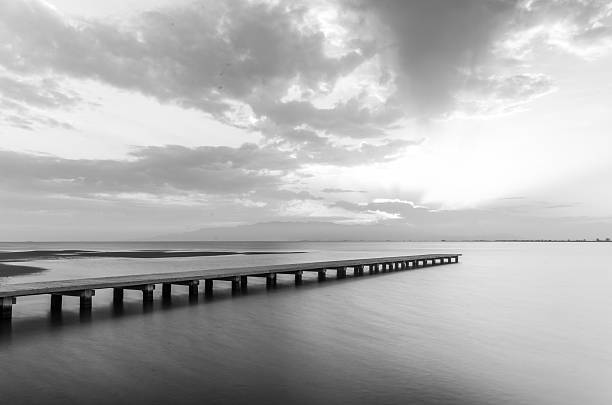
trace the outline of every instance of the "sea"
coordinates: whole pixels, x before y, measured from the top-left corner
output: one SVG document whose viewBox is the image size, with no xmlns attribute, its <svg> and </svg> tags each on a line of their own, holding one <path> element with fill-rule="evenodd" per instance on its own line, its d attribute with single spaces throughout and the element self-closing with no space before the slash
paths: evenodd
<svg viewBox="0 0 612 405">
<path fill-rule="evenodd" d="M 291 275 L 279 276 L 276 288 L 267 289 L 263 280 L 249 279 L 248 290 L 233 295 L 227 282 L 216 282 L 213 296 L 190 301 L 186 287 L 174 286 L 172 303 L 162 302 L 160 286 L 156 289 L 153 306 L 143 306 L 139 291 L 126 291 L 123 308 L 113 307 L 111 290 L 97 290 L 91 313 L 81 314 L 77 297 L 65 297 L 61 316 L 49 312 L 49 295 L 18 298 L 11 321 L 0 326 L 0 404 L 168 404 L 552 404 L 612 404 L 612 243 L 526 242 L 119 242 L 113 243 L 0 243 L 0 253 L 49 250 L 120 251 L 202 251 L 239 253 L 219 256 L 147 258 L 121 257 L 36 257 L 12 264 L 37 268 L 33 271 L 0 273 L 0 285 L 95 277 L 259 265 L 431 253 L 462 253 L 458 264 L 353 277 L 337 280 L 332 271 L 327 280 L 319 283 L 315 274 L 305 274 L 303 284 L 296 286 Z"/>
</svg>

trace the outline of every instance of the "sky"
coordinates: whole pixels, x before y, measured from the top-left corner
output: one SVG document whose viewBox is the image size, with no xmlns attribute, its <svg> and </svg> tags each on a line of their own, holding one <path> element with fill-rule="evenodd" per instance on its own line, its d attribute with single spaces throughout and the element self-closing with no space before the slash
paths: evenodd
<svg viewBox="0 0 612 405">
<path fill-rule="evenodd" d="M 294 239 L 394 239 L 407 240 L 505 238 L 612 238 L 612 9 L 611 0 L 313 0 L 309 1 L 67 0 L 1 0 L 0 5 L 0 240 L 126 240 L 171 237 L 286 240 Z"/>
</svg>

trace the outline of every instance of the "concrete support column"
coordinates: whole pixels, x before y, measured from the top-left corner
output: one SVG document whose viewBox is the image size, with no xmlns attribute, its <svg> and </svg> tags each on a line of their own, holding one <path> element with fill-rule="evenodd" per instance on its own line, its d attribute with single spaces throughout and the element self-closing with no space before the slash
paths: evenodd
<svg viewBox="0 0 612 405">
<path fill-rule="evenodd" d="M 142 292 L 143 298 L 143 303 L 152 303 L 153 301 L 153 293 L 155 288 L 155 284 L 146 284 L 148 285 L 144 285 L 140 288 Z"/>
<path fill-rule="evenodd" d="M 213 280 L 211 279 L 206 279 L 205 282 L 205 295 L 210 296 L 213 294 Z"/>
<path fill-rule="evenodd" d="M 62 309 L 62 295 L 60 294 L 52 294 L 51 297 L 51 312 L 60 312 Z"/>
<path fill-rule="evenodd" d="M 16 303 L 16 298 L 14 297 L 0 297 L 0 319 L 11 319 L 12 317 L 12 305 Z"/>
<path fill-rule="evenodd" d="M 246 290 L 248 285 L 248 277 L 246 276 L 240 276 L 240 280 L 241 288 L 242 290 Z"/>
<path fill-rule="evenodd" d="M 340 279 L 346 278 L 346 267 L 340 267 L 336 269 L 337 271 L 337 278 Z"/>
<path fill-rule="evenodd" d="M 113 288 L 113 303 L 116 304 L 121 304 L 123 303 L 124 295 L 124 289 L 122 288 Z"/>
<path fill-rule="evenodd" d="M 188 282 L 189 293 L 189 297 L 193 299 L 198 297 L 199 287 L 199 281 L 197 280 L 193 280 Z"/>
<path fill-rule="evenodd" d="M 236 276 L 231 279 L 231 286 L 232 292 L 236 292 L 240 290 L 240 277 L 238 276 Z"/>
<path fill-rule="evenodd" d="M 95 290 L 83 290 L 80 295 L 80 309 L 83 310 L 87 310 L 91 309 L 92 305 L 92 298 L 95 294 Z"/>
<path fill-rule="evenodd" d="M 296 271 L 295 274 L 295 283 L 298 284 L 302 282 L 303 278 L 303 272 L 301 271 Z"/>
<path fill-rule="evenodd" d="M 364 274 L 363 269 L 363 265 L 357 265 L 359 266 L 354 266 L 354 276 L 362 276 Z"/>
<path fill-rule="evenodd" d="M 85 290 L 69 291 L 54 293 L 51 296 L 51 312 L 57 312 L 61 311 L 62 305 L 63 296 L 78 296 L 80 299 L 80 306 L 81 310 L 87 310 L 91 309 L 92 305 L 92 297 L 95 296 L 95 290 L 89 289 Z"/>
<path fill-rule="evenodd" d="M 324 269 L 322 269 L 318 271 L 318 280 L 320 281 L 324 281 L 326 278 L 326 270 Z"/>
<path fill-rule="evenodd" d="M 273 287 L 276 285 L 277 279 L 277 275 L 273 273 L 268 273 L 270 274 L 266 274 L 266 287 L 269 288 Z"/>
<path fill-rule="evenodd" d="M 171 299 L 172 293 L 172 288 L 170 283 L 163 283 L 162 286 L 162 297 L 164 300 L 168 300 Z"/>
</svg>

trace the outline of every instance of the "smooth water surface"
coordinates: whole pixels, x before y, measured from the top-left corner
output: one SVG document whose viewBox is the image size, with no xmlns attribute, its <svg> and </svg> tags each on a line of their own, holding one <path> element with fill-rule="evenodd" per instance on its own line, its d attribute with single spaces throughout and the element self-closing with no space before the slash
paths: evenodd
<svg viewBox="0 0 612 405">
<path fill-rule="evenodd" d="M 612 243 L 341 243 L 219 244 L 171 244 L 163 249 L 257 250 L 305 252 L 285 255 L 233 256 L 168 259 L 81 259 L 38 261 L 34 264 L 49 269 L 35 274 L 0 278 L 1 284 L 140 272 L 149 272 L 375 256 L 444 252 L 463 252 L 460 264 L 352 278 L 317 282 L 314 275 L 307 275 L 302 286 L 294 286 L 292 276 L 280 276 L 276 289 L 267 290 L 262 280 L 250 279 L 248 292 L 232 295 L 227 286 L 216 285 L 214 298 L 189 302 L 186 289 L 175 287 L 172 304 L 163 304 L 158 287 L 153 308 L 143 308 L 138 292 L 128 291 L 123 309 L 113 308 L 109 291 L 98 290 L 91 315 L 80 315 L 77 298 L 65 297 L 62 317 L 51 317 L 48 296 L 22 298 L 14 308 L 14 320 L 0 329 L 0 398 L 2 403 L 173 403 L 476 404 L 611 404 L 612 394 Z M 157 249 L 161 246 L 117 244 L 89 248 Z M 57 247 L 2 244 L 0 250 L 41 249 Z M 75 248 L 66 243 L 59 248 Z"/>
</svg>

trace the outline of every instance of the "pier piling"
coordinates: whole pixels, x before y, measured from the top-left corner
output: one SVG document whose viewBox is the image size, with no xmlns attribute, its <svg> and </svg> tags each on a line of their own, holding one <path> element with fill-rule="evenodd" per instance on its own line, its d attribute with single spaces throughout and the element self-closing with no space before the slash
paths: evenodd
<svg viewBox="0 0 612 405">
<path fill-rule="evenodd" d="M 276 286 L 277 280 L 277 275 L 273 273 L 270 273 L 265 275 L 266 281 L 266 287 L 269 288 Z"/>
<path fill-rule="evenodd" d="M 172 285 L 169 283 L 163 283 L 162 286 L 162 298 L 165 300 L 170 300 L 172 296 Z"/>
<path fill-rule="evenodd" d="M 62 295 L 60 294 L 52 294 L 51 297 L 50 308 L 51 312 L 55 312 L 53 313 L 60 312 L 62 309 Z"/>
<path fill-rule="evenodd" d="M 113 288 L 113 302 L 115 305 L 119 305 L 123 304 L 124 294 L 124 292 L 123 288 Z"/>
<path fill-rule="evenodd" d="M 0 319 L 11 319 L 12 317 L 12 305 L 16 303 L 16 298 L 14 297 L 0 297 Z"/>
<path fill-rule="evenodd" d="M 206 279 L 205 282 L 205 295 L 208 296 L 212 296 L 213 292 L 213 280 L 211 279 Z"/>
<path fill-rule="evenodd" d="M 212 296 L 214 280 L 231 281 L 232 294 L 246 288 L 248 277 L 266 277 L 266 286 L 271 287 L 276 285 L 278 274 L 294 275 L 296 285 L 303 281 L 303 271 L 316 272 L 318 281 L 325 281 L 327 269 L 335 270 L 338 280 L 346 277 L 347 268 L 351 268 L 355 277 L 362 276 L 366 265 L 370 274 L 393 271 L 407 270 L 453 263 L 458 263 L 460 254 L 434 254 L 391 257 L 385 257 L 271 265 L 233 268 L 198 270 L 182 272 L 161 273 L 51 281 L 16 284 L 0 285 L 0 319 L 12 319 L 12 307 L 16 302 L 16 297 L 51 294 L 51 314 L 61 314 L 64 296 L 74 296 L 80 299 L 81 314 L 89 316 L 96 289 L 113 289 L 113 302 L 119 310 L 122 306 L 125 290 L 137 290 L 142 292 L 143 302 L 148 310 L 152 308 L 149 304 L 153 303 L 155 284 L 162 284 L 162 297 L 166 300 L 170 298 L 172 293 L 172 285 L 188 286 L 190 301 L 198 296 L 198 288 L 200 280 L 204 280 L 204 291 L 207 296 Z"/>
<path fill-rule="evenodd" d="M 155 284 L 142 284 L 144 285 L 128 286 L 122 288 L 124 289 L 140 291 L 142 292 L 143 303 L 147 304 L 148 303 L 152 303 L 153 301 L 153 295 L 155 287 Z"/>
</svg>

